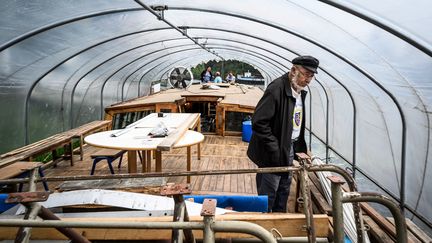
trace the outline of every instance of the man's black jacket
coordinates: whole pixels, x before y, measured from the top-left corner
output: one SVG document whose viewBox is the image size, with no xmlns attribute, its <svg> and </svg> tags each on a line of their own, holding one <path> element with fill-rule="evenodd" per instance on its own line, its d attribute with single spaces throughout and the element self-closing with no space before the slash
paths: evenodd
<svg viewBox="0 0 432 243">
<path fill-rule="evenodd" d="M 247 153 L 249 158 L 260 167 L 268 167 L 287 166 L 288 164 L 291 146 L 291 140 L 293 125 L 293 111 L 295 106 L 296 100 L 293 96 L 290 84 L 288 78 L 288 74 L 286 74 L 270 83 L 265 91 L 263 96 L 256 106 L 252 121 L 252 135 Z M 306 91 L 301 91 L 301 95 L 303 102 L 303 117 L 299 139 L 293 145 L 295 152 L 306 152 L 307 149 L 304 137 L 306 115 L 305 110 L 305 103 Z"/>
</svg>

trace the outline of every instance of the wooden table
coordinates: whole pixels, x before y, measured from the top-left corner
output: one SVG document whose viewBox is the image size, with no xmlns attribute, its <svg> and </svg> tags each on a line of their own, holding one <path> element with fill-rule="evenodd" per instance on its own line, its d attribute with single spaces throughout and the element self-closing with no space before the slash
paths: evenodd
<svg viewBox="0 0 432 243">
<path fill-rule="evenodd" d="M 96 147 L 110 148 L 128 151 L 128 173 L 137 173 L 136 151 L 155 151 L 156 163 L 156 172 L 162 171 L 162 151 L 170 150 L 172 148 L 176 148 L 187 147 L 188 155 L 188 170 L 190 170 L 191 158 L 191 145 L 199 144 L 204 140 L 204 136 L 200 133 L 188 129 L 199 122 L 199 114 L 193 113 L 167 113 L 162 117 L 158 117 L 157 114 L 153 113 L 130 125 L 126 129 L 107 131 L 93 134 L 84 138 L 85 142 Z M 153 138 L 148 135 L 153 128 L 157 126 L 162 121 L 169 130 L 168 136 L 161 138 Z M 143 172 L 147 168 L 143 163 Z M 143 157 L 143 162 L 146 161 Z"/>
</svg>

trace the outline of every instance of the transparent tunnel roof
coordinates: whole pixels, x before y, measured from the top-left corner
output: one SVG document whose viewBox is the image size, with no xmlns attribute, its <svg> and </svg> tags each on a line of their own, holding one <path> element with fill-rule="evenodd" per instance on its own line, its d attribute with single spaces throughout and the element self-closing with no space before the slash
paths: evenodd
<svg viewBox="0 0 432 243">
<path fill-rule="evenodd" d="M 248 63 L 260 70 L 267 84 L 291 69 L 291 59 L 299 55 L 310 54 L 321 60 L 319 72 L 309 88 L 311 111 L 307 126 L 315 137 L 326 142 L 337 155 L 355 166 L 359 174 L 373 181 L 402 205 L 413 219 L 432 227 L 432 170 L 430 148 L 431 132 L 432 78 L 432 27 L 431 1 L 423 0 L 410 1 L 300 1 L 257 1 L 190 1 L 74 0 L 3 1 L 0 9 L 0 39 L 1 145 L 2 153 L 54 134 L 103 117 L 105 107 L 111 104 L 149 94 L 151 84 L 176 66 L 191 67 L 210 60 L 237 60 Z"/>
</svg>

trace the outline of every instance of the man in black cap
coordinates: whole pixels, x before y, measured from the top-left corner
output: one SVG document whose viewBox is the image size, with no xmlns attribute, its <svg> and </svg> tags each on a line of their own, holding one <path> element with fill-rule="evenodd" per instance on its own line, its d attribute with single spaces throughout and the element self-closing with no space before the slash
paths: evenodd
<svg viewBox="0 0 432 243">
<path fill-rule="evenodd" d="M 247 153 L 250 159 L 261 168 L 266 167 L 291 166 L 296 152 L 307 152 L 307 146 L 304 138 L 305 122 L 305 98 L 307 93 L 304 89 L 311 81 L 317 71 L 319 61 L 315 58 L 311 56 L 299 56 L 292 60 L 293 65 L 289 73 L 283 75 L 270 83 L 265 91 L 263 96 L 256 106 L 252 121 L 252 129 L 253 131 Z M 266 173 L 264 174 L 257 174 L 256 179 L 258 195 L 268 195 L 268 212 L 286 212 L 291 181 L 292 173 Z"/>
</svg>

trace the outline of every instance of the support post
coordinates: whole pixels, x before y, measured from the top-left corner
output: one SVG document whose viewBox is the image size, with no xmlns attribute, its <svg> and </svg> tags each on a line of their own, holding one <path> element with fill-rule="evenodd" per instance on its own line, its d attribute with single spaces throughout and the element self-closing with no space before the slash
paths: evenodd
<svg viewBox="0 0 432 243">
<path fill-rule="evenodd" d="M 57 227 L 55 227 L 57 230 L 70 239 L 75 243 L 91 243 L 91 241 L 90 241 L 73 229 L 69 228 Z M 41 207 L 39 213 L 39 215 L 42 219 L 47 220 L 61 220 L 56 216 L 49 210 L 42 206 Z"/>
<path fill-rule="evenodd" d="M 30 227 L 20 227 L 17 233 L 15 240 L 16 243 L 28 243 L 30 240 L 31 232 L 32 228 Z M 40 209 L 40 205 L 35 202 L 30 202 L 26 205 L 27 209 L 26 212 L 24 216 L 24 219 L 36 219 Z M 35 168 L 31 171 L 30 175 L 29 188 L 29 192 L 35 192 L 36 190 L 36 181 L 38 174 L 38 169 L 40 168 Z"/>
<path fill-rule="evenodd" d="M 345 183 L 339 177 L 335 176 L 329 176 L 328 178 L 331 182 L 332 204 L 333 227 L 334 229 L 334 242 L 337 243 L 343 243 L 344 241 L 344 229 L 343 211 L 342 202 L 342 191 L 341 186 Z"/>
<path fill-rule="evenodd" d="M 301 153 L 297 154 L 300 160 L 299 162 L 301 167 L 300 174 L 300 186 L 302 194 L 303 200 L 303 208 L 306 219 L 306 224 L 307 222 L 306 228 L 308 235 L 308 239 L 310 243 L 315 243 L 316 241 L 315 228 L 314 230 L 313 212 L 311 198 L 309 186 L 309 179 L 307 165 L 307 161 L 311 159 L 310 158 L 307 154 Z"/>
<path fill-rule="evenodd" d="M 351 192 L 344 195 L 342 199 L 342 204 L 347 202 L 351 203 L 368 202 L 372 202 L 379 203 L 385 206 L 389 209 L 393 216 L 395 221 L 396 229 L 396 242 L 401 243 L 407 243 L 408 241 L 407 227 L 405 218 L 402 211 L 394 201 L 387 197 L 376 193 L 368 192 Z"/>
<path fill-rule="evenodd" d="M 191 189 L 189 184 L 179 184 L 177 185 L 169 185 L 161 187 L 161 192 L 159 193 L 163 196 L 173 196 L 174 201 L 175 203 L 173 219 L 174 222 L 189 222 L 189 217 L 187 211 L 186 205 L 182 194 L 191 194 Z M 184 233 L 184 238 L 186 242 L 191 243 L 195 243 L 195 239 L 191 229 L 173 229 L 172 234 L 172 242 L 179 243 L 183 242 L 183 235 Z"/>
<path fill-rule="evenodd" d="M 204 199 L 203 206 L 200 215 L 204 217 L 204 233 L 203 242 L 206 243 L 211 243 L 215 242 L 215 233 L 212 227 L 216 210 L 217 200 L 215 199 Z"/>
</svg>

